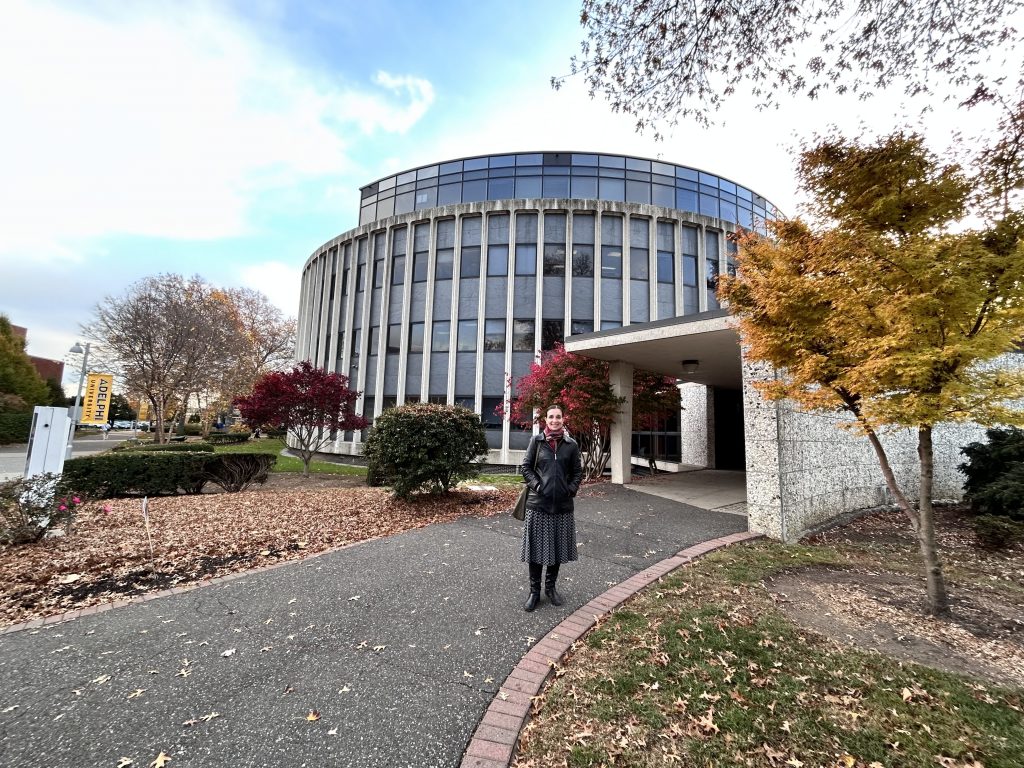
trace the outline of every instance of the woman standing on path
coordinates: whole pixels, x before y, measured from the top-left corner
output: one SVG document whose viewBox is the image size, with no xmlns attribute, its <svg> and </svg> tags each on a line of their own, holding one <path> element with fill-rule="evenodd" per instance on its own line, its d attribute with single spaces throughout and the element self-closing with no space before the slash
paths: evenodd
<svg viewBox="0 0 1024 768">
<path fill-rule="evenodd" d="M 578 560 L 574 516 L 574 499 L 582 479 L 582 467 L 579 446 L 565 431 L 563 425 L 564 414 L 560 405 L 552 405 L 546 409 L 545 429 L 531 440 L 521 468 L 522 475 L 529 488 L 520 560 L 529 564 L 530 594 L 524 607 L 527 612 L 534 611 L 540 599 L 542 569 L 546 564 L 545 592 L 552 605 L 561 606 L 563 602 L 555 587 L 560 564 Z"/>
</svg>

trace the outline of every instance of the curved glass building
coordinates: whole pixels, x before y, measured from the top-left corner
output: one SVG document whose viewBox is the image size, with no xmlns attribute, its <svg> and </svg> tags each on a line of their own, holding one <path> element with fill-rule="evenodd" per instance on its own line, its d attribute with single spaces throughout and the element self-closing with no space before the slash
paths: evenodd
<svg viewBox="0 0 1024 768">
<path fill-rule="evenodd" d="M 730 180 L 694 168 L 629 156 L 564 152 L 539 152 L 466 158 L 424 166 L 378 180 L 361 189 L 360 225 L 318 247 L 305 264 L 302 280 L 297 357 L 349 377 L 352 386 L 362 392 L 362 411 L 368 418 L 393 405 L 414 401 L 459 403 L 477 411 L 486 422 L 493 463 L 517 463 L 530 436 L 493 414 L 539 353 L 570 336 L 716 310 L 716 275 L 733 268 L 733 247 L 726 235 L 741 228 L 763 230 L 765 221 L 778 215 L 774 206 L 758 194 Z M 331 451 L 359 454 L 362 434 L 338 434 Z M 661 454 L 672 456 L 671 440 Z"/>
</svg>

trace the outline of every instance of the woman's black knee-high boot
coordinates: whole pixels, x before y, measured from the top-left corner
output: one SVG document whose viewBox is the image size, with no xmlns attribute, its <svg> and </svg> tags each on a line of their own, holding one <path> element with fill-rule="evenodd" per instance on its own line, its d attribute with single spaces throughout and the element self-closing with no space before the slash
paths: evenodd
<svg viewBox="0 0 1024 768">
<path fill-rule="evenodd" d="M 548 565 L 546 570 L 545 587 L 545 593 L 552 605 L 559 606 L 563 605 L 563 600 L 561 596 L 557 591 L 555 586 L 559 569 L 559 565 Z"/>
<path fill-rule="evenodd" d="M 524 606 L 525 611 L 532 612 L 536 607 L 540 599 L 542 570 L 543 564 L 530 562 L 529 564 L 530 594 Z"/>
</svg>

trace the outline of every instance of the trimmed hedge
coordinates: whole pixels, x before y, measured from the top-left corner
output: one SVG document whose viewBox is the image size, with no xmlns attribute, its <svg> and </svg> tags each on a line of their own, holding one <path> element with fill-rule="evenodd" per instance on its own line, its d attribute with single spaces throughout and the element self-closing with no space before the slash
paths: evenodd
<svg viewBox="0 0 1024 768">
<path fill-rule="evenodd" d="M 993 515 L 980 515 L 974 519 L 973 523 L 976 537 L 983 546 L 990 549 L 1005 549 L 1011 547 L 1020 542 L 1024 542 L 1024 523 L 1015 522 L 1006 518 Z"/>
<path fill-rule="evenodd" d="M 238 444 L 247 442 L 250 438 L 250 432 L 242 433 L 212 433 L 205 439 L 210 443 L 215 445 L 232 444 Z"/>
<path fill-rule="evenodd" d="M 30 435 L 33 412 L 22 413 L 16 412 L 0 414 L 0 444 L 19 443 L 27 443 Z"/>
<path fill-rule="evenodd" d="M 214 447 L 209 442 L 195 442 L 167 443 L 162 444 L 150 443 L 140 445 L 132 449 L 133 451 L 152 452 L 214 452 Z"/>
<path fill-rule="evenodd" d="M 212 453 L 208 451 L 141 451 L 121 453 L 109 453 L 72 459 L 64 463 L 64 483 L 76 493 L 95 498 L 106 498 L 130 496 L 153 496 L 200 493 L 207 483 L 213 482 L 228 491 L 242 490 L 252 484 L 264 482 L 277 459 L 275 453 Z"/>
</svg>

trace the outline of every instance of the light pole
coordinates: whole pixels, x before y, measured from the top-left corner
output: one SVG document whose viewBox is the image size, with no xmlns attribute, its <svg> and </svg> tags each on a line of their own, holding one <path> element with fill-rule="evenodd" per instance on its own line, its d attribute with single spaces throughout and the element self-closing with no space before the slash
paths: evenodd
<svg viewBox="0 0 1024 768">
<path fill-rule="evenodd" d="M 77 342 L 69 351 L 74 354 L 81 354 L 84 352 L 76 397 L 74 403 L 74 409 L 72 419 L 72 425 L 66 451 L 66 459 L 72 458 L 73 444 L 75 433 L 79 420 L 79 410 L 84 382 L 87 372 L 87 366 L 91 343 L 88 342 L 83 346 Z"/>
</svg>

